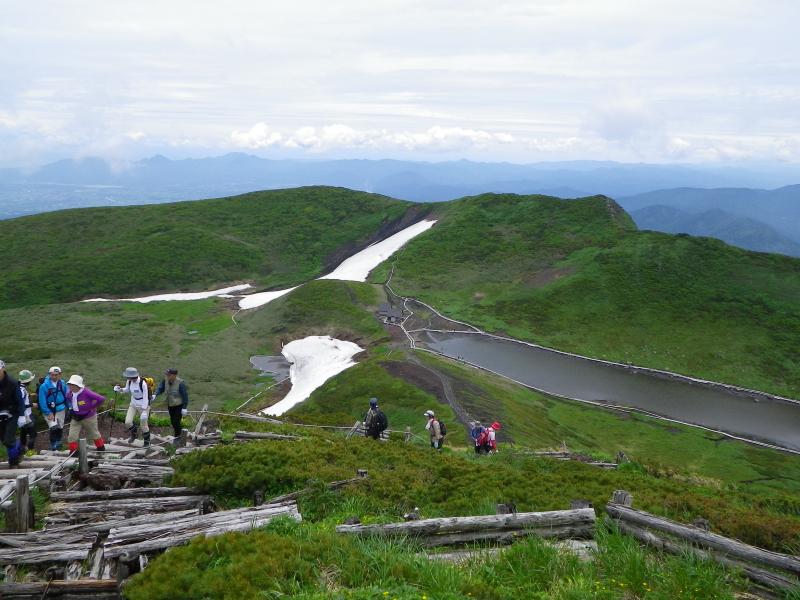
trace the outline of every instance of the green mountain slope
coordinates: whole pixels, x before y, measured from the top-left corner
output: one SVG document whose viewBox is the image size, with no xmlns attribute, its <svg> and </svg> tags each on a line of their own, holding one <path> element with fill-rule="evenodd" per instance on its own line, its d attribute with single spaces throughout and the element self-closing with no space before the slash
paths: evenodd
<svg viewBox="0 0 800 600">
<path fill-rule="evenodd" d="M 396 257 L 393 286 L 400 293 L 421 298 L 454 318 L 471 322 L 488 330 L 595 357 L 660 368 L 792 396 L 800 396 L 800 362 L 796 350 L 800 340 L 800 260 L 782 256 L 748 252 L 711 239 L 637 231 L 627 215 L 612 201 L 601 196 L 572 202 L 545 197 L 489 194 L 455 201 L 441 207 L 441 222 L 426 235 L 414 240 Z M 372 275 L 375 282 L 385 278 L 391 265 L 385 265 Z"/>
<path fill-rule="evenodd" d="M 0 222 L 0 236 L 4 240 L 6 260 L 4 266 L 5 285 L 0 293 L 0 308 L 59 302 L 66 302 L 99 295 L 116 296 L 185 290 L 201 290 L 247 279 L 263 286 L 290 286 L 312 278 L 344 257 L 335 255 L 340 248 L 362 244 L 405 213 L 411 203 L 340 188 L 314 187 L 246 194 L 228 198 L 160 205 L 69 210 Z"/>
</svg>

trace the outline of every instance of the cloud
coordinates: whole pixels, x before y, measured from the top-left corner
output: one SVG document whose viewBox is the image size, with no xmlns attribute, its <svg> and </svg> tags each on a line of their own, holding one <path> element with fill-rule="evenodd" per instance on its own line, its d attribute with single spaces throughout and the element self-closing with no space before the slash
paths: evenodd
<svg viewBox="0 0 800 600">
<path fill-rule="evenodd" d="M 236 130 L 230 134 L 230 140 L 234 146 L 243 148 L 254 149 L 266 148 L 280 144 L 283 140 L 283 136 L 279 133 L 270 130 L 269 126 L 263 122 L 258 122 L 247 131 L 243 132 Z"/>
<path fill-rule="evenodd" d="M 254 149 L 274 147 L 318 153 L 346 149 L 427 151 L 438 152 L 456 151 L 470 148 L 475 149 L 483 149 L 499 144 L 511 144 L 516 140 L 511 134 L 503 132 L 496 133 L 470 128 L 434 126 L 422 131 L 393 131 L 385 129 L 358 129 L 342 124 L 333 124 L 319 127 L 311 126 L 300 127 L 290 134 L 283 134 L 273 130 L 264 122 L 259 122 L 246 132 L 234 131 L 228 138 L 235 147 Z"/>
</svg>

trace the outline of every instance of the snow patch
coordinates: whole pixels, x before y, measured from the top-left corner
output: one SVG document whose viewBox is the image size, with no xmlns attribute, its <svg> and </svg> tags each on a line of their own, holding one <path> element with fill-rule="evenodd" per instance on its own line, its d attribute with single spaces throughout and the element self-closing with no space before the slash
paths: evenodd
<svg viewBox="0 0 800 600">
<path fill-rule="evenodd" d="M 282 400 L 272 406 L 261 411 L 262 413 L 273 416 L 279 416 L 306 399 L 329 379 L 354 365 L 353 356 L 363 351 L 357 344 L 324 336 L 311 336 L 290 342 L 283 347 L 282 353 L 291 364 L 290 371 L 291 390 Z"/>
<path fill-rule="evenodd" d="M 240 309 L 250 309 L 262 306 L 274 300 L 291 292 L 299 286 L 296 286 L 291 288 L 282 290 L 262 292 L 243 296 L 239 302 Z"/>
<path fill-rule="evenodd" d="M 249 284 L 243 284 L 211 291 L 189 293 L 174 293 L 157 295 L 135 298 L 109 299 L 105 298 L 95 298 L 83 300 L 82 302 L 131 302 L 146 303 L 158 301 L 175 301 L 198 300 L 218 296 L 225 296 L 233 292 L 245 290 L 254 287 Z"/>
<path fill-rule="evenodd" d="M 330 274 L 321 277 L 318 279 L 327 279 L 365 282 L 370 271 L 389 258 L 410 240 L 431 228 L 437 222 L 434 220 L 426 221 L 416 223 L 384 240 L 368 247 L 345 260 Z"/>
</svg>

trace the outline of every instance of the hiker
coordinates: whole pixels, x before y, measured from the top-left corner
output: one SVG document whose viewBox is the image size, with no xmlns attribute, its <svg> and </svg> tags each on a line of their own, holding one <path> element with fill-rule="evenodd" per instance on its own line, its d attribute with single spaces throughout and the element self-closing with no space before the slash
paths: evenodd
<svg viewBox="0 0 800 600">
<path fill-rule="evenodd" d="M 481 444 L 477 443 L 481 435 L 488 429 L 481 425 L 480 421 L 473 421 L 469 424 L 471 425 L 470 434 L 474 444 L 475 453 L 480 455 L 481 451 Z"/>
<path fill-rule="evenodd" d="M 35 374 L 29 370 L 25 369 L 19 372 L 18 378 L 23 404 L 23 416 L 25 419 L 24 425 L 20 420 L 19 431 L 20 429 L 20 452 L 22 456 L 30 449 L 34 448 L 37 435 L 35 423 L 35 418 L 32 408 L 32 402 L 30 396 L 29 385 L 35 378 Z"/>
<path fill-rule="evenodd" d="M 476 441 L 476 453 L 483 453 L 487 454 L 492 453 L 497 453 L 496 432 L 501 429 L 501 424 L 496 421 L 491 424 L 491 426 L 481 433 L 479 437 Z"/>
<path fill-rule="evenodd" d="M 377 398 L 372 397 L 369 402 L 370 406 L 364 420 L 365 436 L 378 440 L 383 432 L 388 426 L 388 421 L 384 413 L 378 406 Z"/>
<path fill-rule="evenodd" d="M 115 384 L 114 392 L 131 395 L 131 401 L 126 416 L 125 425 L 129 433 L 129 443 L 133 443 L 137 436 L 138 426 L 134 423 L 134 419 L 139 416 L 143 440 L 145 448 L 150 445 L 150 436 L 148 420 L 148 415 L 150 403 L 150 392 L 148 384 L 140 375 L 137 369 L 133 367 L 129 367 L 124 370 L 123 375 L 127 380 L 124 387 Z"/>
<path fill-rule="evenodd" d="M 20 445 L 16 438 L 17 428 L 25 422 L 23 404 L 19 383 L 7 373 L 4 361 L 0 360 L 0 439 L 7 450 L 9 468 L 14 468 L 18 466 L 20 461 Z"/>
<path fill-rule="evenodd" d="M 50 450 L 61 450 L 62 446 L 63 430 L 67 414 L 67 396 L 69 391 L 66 385 L 62 380 L 62 369 L 57 366 L 53 366 L 49 369 L 48 376 L 41 381 L 38 393 L 39 407 L 47 422 L 49 428 Z"/>
<path fill-rule="evenodd" d="M 68 436 L 68 448 L 71 454 L 77 451 L 81 432 L 85 432 L 86 440 L 93 440 L 96 450 L 105 451 L 104 441 L 99 431 L 98 424 L 97 408 L 107 399 L 85 386 L 83 379 L 80 375 L 75 374 L 70 377 L 67 383 L 70 391 L 68 398 L 71 407 L 72 415 Z"/>
<path fill-rule="evenodd" d="M 174 368 L 168 368 L 165 373 L 165 378 L 160 383 L 154 395 L 154 402 L 157 397 L 162 394 L 166 394 L 167 406 L 175 439 L 180 437 L 182 428 L 181 423 L 182 417 L 188 415 L 188 405 L 189 399 L 187 386 L 183 379 L 177 377 L 179 371 Z"/>
<path fill-rule="evenodd" d="M 431 447 L 440 451 L 442 447 L 442 442 L 444 437 L 441 431 L 440 421 L 435 416 L 434 411 L 428 409 L 424 414 L 428 419 L 425 429 L 429 430 Z"/>
</svg>

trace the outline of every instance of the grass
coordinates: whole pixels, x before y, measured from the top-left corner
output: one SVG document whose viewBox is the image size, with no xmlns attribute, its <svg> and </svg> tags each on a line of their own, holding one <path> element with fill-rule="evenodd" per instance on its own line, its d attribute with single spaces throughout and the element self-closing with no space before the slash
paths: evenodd
<svg viewBox="0 0 800 600">
<path fill-rule="evenodd" d="M 402 216 L 411 204 L 377 195 L 330 187 L 309 187 L 297 189 L 257 192 L 229 198 L 146 206 L 76 209 L 0 221 L 0 235 L 6 243 L 6 254 L 16 258 L 5 265 L 6 286 L 0 293 L 0 308 L 67 302 L 100 295 L 119 297 L 165 291 L 200 290 L 246 280 L 262 286 L 289 287 L 320 275 L 341 248 L 367 241 L 380 227 Z"/>
<path fill-rule="evenodd" d="M 800 361 L 795 350 L 800 340 L 800 259 L 745 251 L 712 239 L 636 231 L 627 215 L 612 201 L 601 196 L 571 202 L 546 197 L 485 194 L 441 205 L 440 223 L 428 233 L 410 242 L 396 257 L 393 286 L 400 293 L 421 298 L 455 319 L 468 321 L 487 330 L 594 357 L 659 368 L 795 397 L 800 389 Z M 386 278 L 390 265 L 384 265 L 372 275 L 377 282 Z"/>
<path fill-rule="evenodd" d="M 793 548 L 800 537 L 800 513 L 760 505 L 756 496 L 733 491 L 721 497 L 718 490 L 701 484 L 662 479 L 631 466 L 610 473 L 581 464 L 517 455 L 476 457 L 465 451 L 435 452 L 425 447 L 393 441 L 385 444 L 363 439 L 346 440 L 313 430 L 303 432 L 304 442 L 262 442 L 214 448 L 179 459 L 173 484 L 196 486 L 230 503 L 248 498 L 258 488 L 268 496 L 311 486 L 299 501 L 304 523 L 279 521 L 257 532 L 200 539 L 161 555 L 125 589 L 127 598 L 249 598 L 253 597 L 340 598 L 522 598 L 730 598 L 746 584 L 737 574 L 689 556 L 665 556 L 642 549 L 635 541 L 601 525 L 598 529 L 599 554 L 587 564 L 536 539 L 516 543 L 499 557 L 476 559 L 459 566 L 424 559 L 415 540 L 356 539 L 334 535 L 333 527 L 354 514 L 366 523 L 394 521 L 415 505 L 424 517 L 491 513 L 495 502 L 516 502 L 519 511 L 562 509 L 571 497 L 588 498 L 601 507 L 615 488 L 632 491 L 636 507 L 684 521 L 704 515 L 716 531 L 775 549 Z M 370 477 L 336 493 L 328 492 L 320 483 L 351 476 L 356 468 L 368 468 Z"/>
</svg>

